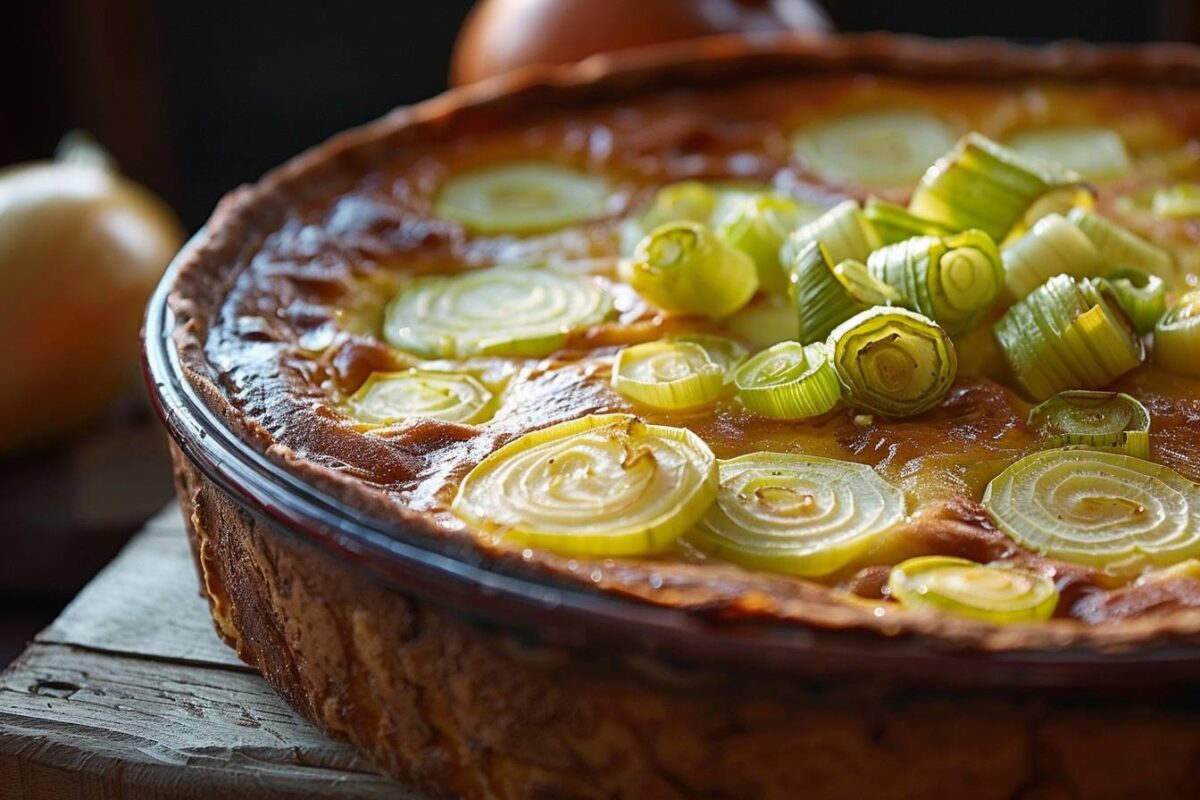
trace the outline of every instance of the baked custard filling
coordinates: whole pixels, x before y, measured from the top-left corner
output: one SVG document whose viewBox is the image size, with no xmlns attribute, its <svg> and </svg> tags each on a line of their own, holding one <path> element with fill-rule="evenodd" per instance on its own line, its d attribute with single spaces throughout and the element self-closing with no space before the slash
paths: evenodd
<svg viewBox="0 0 1200 800">
<path fill-rule="evenodd" d="M 781 617 L 798 601 L 840 604 L 875 615 L 940 614 L 997 625 L 1063 619 L 1091 625 L 1200 607 L 1200 253 L 1200 92 L 1108 84 L 991 86 L 862 75 L 759 82 L 730 91 L 684 91 L 527 120 L 521 128 L 472 133 L 424 148 L 398 149 L 391 160 L 349 177 L 326 197 L 297 203 L 233 282 L 206 340 L 206 353 L 239 412 L 298 457 L 363 482 L 400 508 L 425 514 L 442 534 L 599 588 L 671 605 L 738 604 Z"/>
</svg>

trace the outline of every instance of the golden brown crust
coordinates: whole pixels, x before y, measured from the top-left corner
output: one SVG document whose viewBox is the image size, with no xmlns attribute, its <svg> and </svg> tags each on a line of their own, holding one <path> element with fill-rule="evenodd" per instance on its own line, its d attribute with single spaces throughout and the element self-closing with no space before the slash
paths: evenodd
<svg viewBox="0 0 1200 800">
<path fill-rule="evenodd" d="M 441 139 L 503 125 L 541 106 L 582 107 L 662 87 L 725 84 L 758 76 L 868 70 L 934 79 L 948 75 L 990 81 L 1051 76 L 1071 80 L 1097 78 L 1195 85 L 1200 81 L 1200 57 L 1188 48 L 1106 50 L 1071 44 L 1032 50 L 994 43 L 937 44 L 898 37 L 871 36 L 832 40 L 802 39 L 761 47 L 733 41 L 715 41 L 612 61 L 594 58 L 573 69 L 551 69 L 464 90 L 394 114 L 304 154 L 252 186 L 239 189 L 222 202 L 208 227 L 208 237 L 183 259 L 170 300 L 178 324 L 174 332 L 186 376 L 213 409 L 249 443 L 319 487 L 357 507 L 399 521 L 406 529 L 440 537 L 456 533 L 428 516 L 405 509 L 356 477 L 282 444 L 262 422 L 229 402 L 222 372 L 213 365 L 204 350 L 210 323 L 235 280 L 290 210 L 332 194 L 385 157 Z M 908 614 L 877 616 L 873 608 L 843 602 L 825 589 L 715 566 L 671 568 L 672 585 L 663 591 L 653 584 L 654 566 L 632 562 L 608 571 L 598 588 L 651 602 L 690 608 L 705 616 L 752 617 L 828 628 L 873 630 L 889 636 L 924 635 L 954 646 L 991 650 L 1074 647 L 1122 650 L 1142 644 L 1200 644 L 1200 611 L 1186 610 L 1089 628 L 1064 620 L 1037 627 L 1014 627 L 1001 630 L 968 621 Z M 489 553 L 499 567 L 543 579 L 590 581 L 574 576 L 562 561 L 548 556 L 525 561 L 510 552 Z M 935 539 L 966 523 L 964 513 L 919 523 L 917 533 Z M 403 470 L 404 454 L 386 453 Z"/>
<path fill-rule="evenodd" d="M 299 711 L 332 735 L 352 741 L 385 771 L 420 791 L 465 798 L 793 798 L 1058 798 L 1193 797 L 1200 793 L 1200 728 L 1195 723 L 1195 699 L 1184 696 L 1158 701 L 1048 699 L 1031 694 L 915 693 L 884 681 L 803 682 L 789 676 L 682 669 L 653 658 L 547 644 L 478 625 L 444 607 L 388 590 L 326 555 L 249 515 L 175 451 L 180 493 L 218 630 Z"/>
</svg>

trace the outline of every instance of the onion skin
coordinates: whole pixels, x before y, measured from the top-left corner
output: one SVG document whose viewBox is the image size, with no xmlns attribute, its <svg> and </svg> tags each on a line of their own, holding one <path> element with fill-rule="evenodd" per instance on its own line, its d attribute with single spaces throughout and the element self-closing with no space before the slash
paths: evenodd
<svg viewBox="0 0 1200 800">
<path fill-rule="evenodd" d="M 97 417 L 134 381 L 139 327 L 146 302 L 163 271 L 183 242 L 183 229 L 174 214 L 154 195 L 98 163 L 38 162 L 0 170 L 0 337 L 17 346 L 10 347 L 0 387 L 0 452 L 7 452 L 79 426 Z"/>
<path fill-rule="evenodd" d="M 455 45 L 450 82 L 458 87 L 532 64 L 560 64 L 611 51 L 729 33 L 757 33 L 792 30 L 827 31 L 833 27 L 819 5 L 807 0 L 786 0 L 774 3 L 746 0 L 513 0 L 488 0 L 478 3 L 466 21 Z"/>
</svg>

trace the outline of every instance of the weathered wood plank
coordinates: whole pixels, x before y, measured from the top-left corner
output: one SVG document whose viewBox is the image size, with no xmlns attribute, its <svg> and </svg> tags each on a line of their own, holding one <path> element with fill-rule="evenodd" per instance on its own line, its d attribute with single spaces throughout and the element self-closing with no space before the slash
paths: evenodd
<svg viewBox="0 0 1200 800">
<path fill-rule="evenodd" d="M 34 644 L 0 679 L 0 800 L 35 798 L 71 800 L 118 797 L 128 800 L 175 798 L 263 797 L 416 798 L 394 782 L 377 775 L 345 745 L 332 742 L 295 715 L 257 676 L 218 668 L 181 665 L 90 652 L 60 645 Z"/>
<path fill-rule="evenodd" d="M 199 595 L 199 586 L 179 509 L 173 505 L 152 519 L 143 531 L 76 597 L 55 622 L 35 638 L 38 643 L 71 645 L 117 654 L 156 658 L 203 665 L 217 665 L 251 672 L 216 635 L 206 605 Z"/>
</svg>

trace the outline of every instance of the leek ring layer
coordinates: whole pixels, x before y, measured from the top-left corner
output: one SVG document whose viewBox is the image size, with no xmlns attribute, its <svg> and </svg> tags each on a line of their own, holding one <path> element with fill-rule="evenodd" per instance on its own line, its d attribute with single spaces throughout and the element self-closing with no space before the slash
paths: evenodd
<svg viewBox="0 0 1200 800">
<path fill-rule="evenodd" d="M 1168 370 L 1176 373 L 1200 377 L 1200 289 L 1185 293 L 1173 307 L 1160 318 L 1155 327 L 1154 352 L 1156 362 Z"/>
<path fill-rule="evenodd" d="M 650 407 L 666 410 L 685 410 L 711 405 L 720 397 L 725 381 L 725 369 L 711 359 L 707 350 L 698 344 L 679 341 L 656 341 L 625 347 L 618 355 L 613 369 L 612 386 L 618 393 Z"/>
<path fill-rule="evenodd" d="M 806 168 L 829 183 L 876 186 L 897 186 L 910 185 L 920 178 L 927 166 L 953 146 L 955 135 L 947 123 L 934 113 L 915 109 L 886 109 L 854 112 L 843 116 L 812 122 L 793 135 L 793 150 Z"/>
<path fill-rule="evenodd" d="M 790 341 L 779 343 L 751 357 L 740 366 L 735 375 L 738 396 L 744 405 L 762 415 L 776 419 L 804 419 L 827 413 L 836 406 L 841 396 L 841 389 L 836 372 L 830 363 L 826 346 L 821 343 L 805 345 Z"/>
<path fill-rule="evenodd" d="M 905 515 L 906 503 L 902 492 L 865 465 L 805 455 L 759 452 L 720 462 L 720 486 L 715 503 L 688 539 L 713 555 L 750 567 L 806 576 L 829 575 L 863 555 Z"/>
<path fill-rule="evenodd" d="M 1146 407 L 1129 395 L 1121 393 L 1080 390 L 1073 390 L 1060 393 L 1032 409 L 1028 418 L 1028 426 L 1040 435 L 1045 448 L 1075 446 L 1123 453 L 1144 459 L 1149 457 L 1149 433 L 1152 421 Z"/>
<path fill-rule="evenodd" d="M 1200 554 L 1200 493 L 1197 486 L 1169 468 L 1127 455 L 1078 449 L 1040 450 L 1012 464 L 988 485 L 982 502 L 997 527 L 1023 546 L 1053 558 L 1089 565 L 1119 574 L 1135 573 L 1149 567 L 1165 567 Z"/>
<path fill-rule="evenodd" d="M 965 559 L 940 556 L 925 556 L 910 559 L 895 566 L 890 572 L 888 586 L 890 595 L 904 606 L 911 608 L 929 608 L 994 623 L 1033 622 L 1045 620 L 1052 615 L 1058 600 L 1058 592 L 1053 582 L 1044 576 L 1024 570 L 1002 566 L 982 565 Z"/>
<path fill-rule="evenodd" d="M 530 161 L 491 166 L 454 176 L 443 185 L 435 201 L 435 214 L 459 222 L 474 232 L 482 234 L 530 234 L 557 229 L 603 216 L 608 202 L 609 188 L 603 179 L 555 163 Z"/>
<path fill-rule="evenodd" d="M 492 413 L 494 394 L 477 379 L 468 374 L 411 369 L 403 372 L 371 374 L 368 380 L 347 400 L 351 415 L 360 422 L 374 426 L 390 425 L 414 417 L 421 417 L 456 423 L 471 424 L 483 421 Z"/>
<path fill-rule="evenodd" d="M 697 522 L 715 499 L 718 481 L 716 460 L 706 444 L 687 429 L 648 425 L 630 414 L 592 415 L 524 435 L 488 455 L 462 480 L 451 510 L 465 522 L 516 544 L 567 554 L 598 556 L 635 555 L 661 551 Z"/>
</svg>

